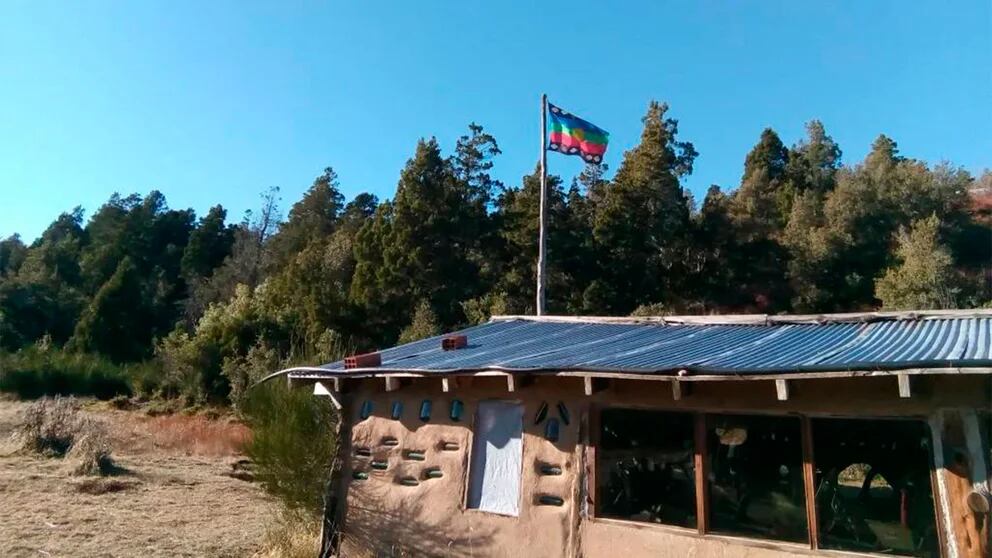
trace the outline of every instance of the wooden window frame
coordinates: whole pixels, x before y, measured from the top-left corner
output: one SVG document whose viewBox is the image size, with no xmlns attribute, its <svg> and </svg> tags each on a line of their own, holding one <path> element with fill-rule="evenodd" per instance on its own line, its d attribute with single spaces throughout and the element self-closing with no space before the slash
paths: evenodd
<svg viewBox="0 0 992 558">
<path fill-rule="evenodd" d="M 597 467 L 598 459 L 597 453 L 601 442 L 601 414 L 604 409 L 625 408 L 647 410 L 643 407 L 628 407 L 621 405 L 591 404 L 589 408 L 589 429 L 585 451 L 588 507 L 586 517 L 593 520 L 638 528 L 658 529 L 686 535 L 695 535 L 730 540 L 766 548 L 778 547 L 786 551 L 803 547 L 818 555 L 822 553 L 855 556 L 889 556 L 877 553 L 861 553 L 821 548 L 818 516 L 815 494 L 815 477 L 816 467 L 812 421 L 834 419 L 928 421 L 920 416 L 900 416 L 896 417 L 791 413 L 755 413 L 697 409 L 657 409 L 662 412 L 684 412 L 694 415 L 694 457 L 696 492 L 697 529 L 673 525 L 658 525 L 629 520 L 598 516 L 597 504 L 600 500 L 600 486 Z M 710 415 L 738 414 L 800 419 L 800 425 L 804 492 L 807 521 L 808 544 L 717 533 L 710 531 L 710 499 L 708 477 L 708 454 L 707 431 Z M 935 517 L 940 545 L 939 551 L 941 556 L 945 555 L 943 524 L 940 520 L 941 512 L 932 445 L 930 462 L 931 472 L 931 489 L 935 503 Z"/>
<path fill-rule="evenodd" d="M 701 535 L 705 534 L 703 526 L 704 520 L 700 513 L 705 508 L 701 508 L 699 487 L 700 479 L 699 452 L 700 420 L 704 421 L 701 429 L 705 440 L 705 412 L 688 409 L 658 409 L 639 406 L 605 405 L 593 403 L 589 405 L 589 428 L 585 453 L 586 462 L 585 466 L 586 472 L 585 481 L 587 488 L 587 510 L 586 517 L 593 520 L 619 523 L 648 528 L 665 529 L 684 534 L 695 533 Z M 697 523 L 697 528 L 666 524 L 659 524 L 599 516 L 597 504 L 600 500 L 600 485 L 598 477 L 598 450 L 601 444 L 601 414 L 604 409 L 622 409 L 686 414 L 692 416 L 694 421 L 694 467 L 695 471 Z M 704 483 L 704 490 L 708 499 L 708 490 Z M 706 462 L 703 458 L 704 468 Z"/>
</svg>

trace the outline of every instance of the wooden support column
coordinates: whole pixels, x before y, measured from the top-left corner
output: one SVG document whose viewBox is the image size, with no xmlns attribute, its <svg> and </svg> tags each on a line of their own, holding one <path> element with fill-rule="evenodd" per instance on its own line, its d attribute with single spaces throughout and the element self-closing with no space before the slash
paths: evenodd
<svg viewBox="0 0 992 558">
<path fill-rule="evenodd" d="M 450 392 L 459 387 L 459 381 L 458 377 L 442 377 L 442 392 L 446 393 Z"/>
<path fill-rule="evenodd" d="M 902 398 L 912 398 L 911 387 L 911 377 L 906 374 L 897 374 L 899 397 Z"/>
<path fill-rule="evenodd" d="M 790 384 L 789 380 L 779 379 L 775 380 L 775 384 L 777 400 L 782 401 L 787 401 L 790 397 Z"/>
<path fill-rule="evenodd" d="M 694 444 L 695 448 L 694 455 L 695 481 L 697 524 L 699 534 L 706 534 L 709 529 L 709 508 L 708 471 L 709 463 L 708 457 L 707 434 L 706 415 L 698 412 L 694 418 Z"/>
<path fill-rule="evenodd" d="M 519 375 L 507 374 L 507 388 L 509 392 L 513 392 L 529 386 L 533 384 L 535 380 L 534 376 L 530 375 Z"/>
<path fill-rule="evenodd" d="M 691 392 L 691 383 L 678 380 L 677 378 L 671 381 L 672 396 L 673 400 L 678 401 L 688 396 Z"/>
<path fill-rule="evenodd" d="M 819 547 L 819 528 L 816 505 L 815 494 L 816 485 L 815 464 L 813 446 L 813 435 L 810 417 L 805 416 L 801 418 L 804 489 L 810 548 L 816 551 Z"/>
<path fill-rule="evenodd" d="M 586 396 L 591 396 L 595 393 L 608 389 L 610 380 L 607 378 L 598 378 L 587 376 L 584 379 L 584 392 Z"/>
<path fill-rule="evenodd" d="M 587 440 L 585 455 L 586 495 L 586 516 L 595 518 L 597 511 L 597 504 L 600 484 L 597 477 L 597 449 L 600 445 L 601 411 L 596 405 L 589 405 Z"/>
<path fill-rule="evenodd" d="M 977 512 L 968 505 L 975 492 L 988 489 L 985 462 L 980 440 L 974 440 L 977 436 L 977 420 L 974 410 L 955 410 L 939 411 L 930 421 L 933 438 L 934 462 L 936 469 L 937 486 L 935 490 L 941 514 L 937 521 L 942 521 L 946 532 L 946 543 L 951 551 L 948 555 L 964 558 L 983 558 L 989 556 L 989 513 Z"/>
<path fill-rule="evenodd" d="M 385 379 L 385 388 L 386 392 L 397 391 L 400 387 L 401 383 L 399 378 L 386 376 Z"/>
</svg>

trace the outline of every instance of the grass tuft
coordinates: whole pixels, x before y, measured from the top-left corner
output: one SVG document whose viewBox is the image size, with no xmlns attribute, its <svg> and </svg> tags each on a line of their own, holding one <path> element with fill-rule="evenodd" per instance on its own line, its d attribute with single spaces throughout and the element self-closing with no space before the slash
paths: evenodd
<svg viewBox="0 0 992 558">
<path fill-rule="evenodd" d="M 300 517 L 295 514 L 284 514 L 282 518 L 271 528 L 267 532 L 261 549 L 252 558 L 311 558 L 319 554 L 320 538 L 320 524 L 318 520 L 306 517 Z"/>
</svg>

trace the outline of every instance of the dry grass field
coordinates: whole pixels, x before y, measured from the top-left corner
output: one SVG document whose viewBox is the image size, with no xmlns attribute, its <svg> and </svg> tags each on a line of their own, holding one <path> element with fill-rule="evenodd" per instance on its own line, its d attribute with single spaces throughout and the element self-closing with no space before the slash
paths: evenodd
<svg viewBox="0 0 992 558">
<path fill-rule="evenodd" d="M 84 477 L 70 475 L 63 461 L 12 451 L 11 435 L 28 403 L 0 399 L 0 557 L 124 557 L 147 556 L 194 557 L 249 557 L 260 553 L 267 531 L 275 525 L 279 507 L 256 485 L 234 471 L 240 448 L 248 433 L 242 425 L 227 420 L 181 415 L 150 417 L 138 411 L 111 410 L 104 404 L 87 404 L 83 412 L 107 424 L 112 438 L 113 458 L 122 471 L 109 477 Z"/>
</svg>

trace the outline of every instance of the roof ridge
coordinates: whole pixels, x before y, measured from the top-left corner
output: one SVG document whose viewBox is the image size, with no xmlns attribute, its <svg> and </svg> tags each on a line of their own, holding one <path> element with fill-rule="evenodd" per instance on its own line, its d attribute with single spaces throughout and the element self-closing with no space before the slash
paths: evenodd
<svg viewBox="0 0 992 558">
<path fill-rule="evenodd" d="M 953 309 L 951 310 L 932 310 L 842 313 L 781 315 L 753 314 L 697 315 L 649 316 L 641 317 L 635 316 L 619 317 L 615 316 L 513 315 L 495 315 L 490 318 L 490 322 L 520 320 L 553 323 L 602 323 L 625 324 L 690 325 L 767 325 L 845 323 L 865 323 L 883 321 L 984 318 L 992 318 L 992 309 Z"/>
</svg>

